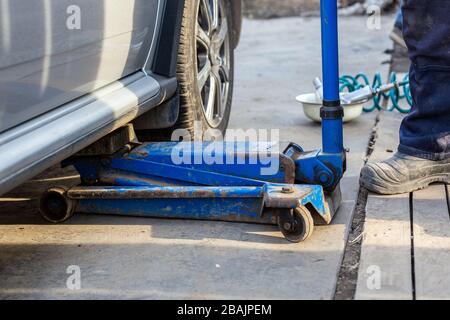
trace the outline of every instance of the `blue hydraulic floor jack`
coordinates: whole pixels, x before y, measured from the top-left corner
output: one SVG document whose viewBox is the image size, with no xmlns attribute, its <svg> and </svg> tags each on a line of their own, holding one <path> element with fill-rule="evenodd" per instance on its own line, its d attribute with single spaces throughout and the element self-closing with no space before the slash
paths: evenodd
<svg viewBox="0 0 450 320">
<path fill-rule="evenodd" d="M 275 146 L 268 144 L 217 142 L 170 142 L 138 144 L 131 140 L 130 126 L 112 134 L 114 138 L 127 136 L 119 150 L 91 153 L 88 148 L 65 162 L 79 170 L 82 184 L 71 189 L 57 188 L 50 189 L 41 197 L 40 212 L 50 222 L 62 222 L 70 218 L 75 212 L 137 216 L 249 222 L 277 224 L 287 240 L 294 242 L 304 241 L 312 234 L 314 223 L 330 224 L 341 200 L 339 183 L 345 171 L 346 156 L 343 146 L 343 109 L 340 104 L 339 86 L 337 10 L 337 0 L 322 0 L 321 5 L 324 99 L 321 111 L 323 150 L 305 152 L 298 144 L 291 143 L 283 152 L 275 151 Z M 206 152 L 214 156 L 214 163 L 199 161 Z M 174 156 L 181 155 L 185 162 L 174 163 Z M 269 174 L 265 173 L 275 162 L 278 168 Z M 257 160 L 269 156 L 273 160 L 269 163 Z M 105 146 L 104 142 L 100 141 L 100 146 Z"/>
</svg>

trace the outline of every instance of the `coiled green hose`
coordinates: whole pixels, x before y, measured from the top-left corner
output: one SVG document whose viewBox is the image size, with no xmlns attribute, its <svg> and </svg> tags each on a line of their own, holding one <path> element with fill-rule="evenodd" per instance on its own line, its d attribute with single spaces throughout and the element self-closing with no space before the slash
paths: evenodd
<svg viewBox="0 0 450 320">
<path fill-rule="evenodd" d="M 409 75 L 406 75 L 401 82 L 398 83 L 398 87 L 391 90 L 387 93 L 383 93 L 373 98 L 373 105 L 364 107 L 364 112 L 372 112 L 375 110 L 380 110 L 384 109 L 388 111 L 392 111 L 397 110 L 402 113 L 409 113 L 413 102 L 410 90 L 409 81 Z M 340 91 L 343 92 L 347 91 L 352 92 L 366 86 L 370 85 L 374 91 L 383 84 L 381 74 L 375 74 L 372 84 L 370 84 L 368 76 L 363 73 L 354 76 L 345 75 L 340 78 Z M 389 79 L 389 83 L 397 82 L 397 73 L 391 72 Z M 386 108 L 382 106 L 383 99 L 387 99 L 392 104 Z M 400 101 L 405 98 L 409 106 L 400 106 Z"/>
</svg>

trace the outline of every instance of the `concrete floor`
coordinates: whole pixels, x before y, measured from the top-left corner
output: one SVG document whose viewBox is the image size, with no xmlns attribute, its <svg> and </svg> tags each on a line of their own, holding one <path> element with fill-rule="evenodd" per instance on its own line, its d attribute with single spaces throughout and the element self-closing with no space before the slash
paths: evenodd
<svg viewBox="0 0 450 320">
<path fill-rule="evenodd" d="M 302 244 L 289 244 L 282 238 L 276 227 L 245 224 L 76 215 L 70 222 L 62 225 L 48 225 L 41 220 L 37 212 L 35 199 L 46 186 L 72 183 L 77 180 L 71 172 L 54 170 L 37 178 L 0 200 L 0 298 L 20 299 L 75 298 L 201 299 L 208 298 L 233 299 L 332 299 L 357 192 L 359 173 L 375 117 L 368 114 L 345 126 L 346 146 L 350 148 L 348 171 L 342 183 L 344 198 L 342 207 L 331 226 L 317 228 L 311 240 Z M 295 141 L 307 148 L 320 147 L 320 126 L 307 120 L 293 98 L 298 94 L 311 91 L 313 78 L 321 73 L 318 18 L 291 18 L 265 21 L 245 21 L 241 44 L 236 53 L 236 77 L 235 96 L 230 128 L 280 129 L 281 141 Z M 342 72 L 352 74 L 363 71 L 369 74 L 387 69 L 381 63 L 389 58 L 381 53 L 391 45 L 387 35 L 391 27 L 392 17 L 383 17 L 381 30 L 367 30 L 365 18 L 354 17 L 341 20 L 341 44 Z M 66 283 L 71 274 L 67 273 L 69 266 L 79 266 L 81 273 L 81 290 L 68 290 Z"/>
</svg>

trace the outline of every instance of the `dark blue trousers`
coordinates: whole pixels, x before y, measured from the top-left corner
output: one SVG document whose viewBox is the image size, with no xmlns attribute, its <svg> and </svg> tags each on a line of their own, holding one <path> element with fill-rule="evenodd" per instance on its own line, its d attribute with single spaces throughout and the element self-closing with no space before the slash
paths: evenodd
<svg viewBox="0 0 450 320">
<path fill-rule="evenodd" d="M 408 47 L 411 62 L 410 77 L 411 91 L 413 98 L 413 106 L 412 111 L 404 120 L 401 126 L 399 151 L 406 154 L 432 160 L 450 159 L 450 0 L 403 0 L 403 29 L 405 41 Z"/>
</svg>

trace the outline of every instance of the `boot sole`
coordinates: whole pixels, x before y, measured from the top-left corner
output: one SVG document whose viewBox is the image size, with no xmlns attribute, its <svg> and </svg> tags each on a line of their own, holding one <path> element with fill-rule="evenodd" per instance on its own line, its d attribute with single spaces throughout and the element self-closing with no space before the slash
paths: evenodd
<svg viewBox="0 0 450 320">
<path fill-rule="evenodd" d="M 430 184 L 435 183 L 443 183 L 450 184 L 450 173 L 446 174 L 435 174 L 427 177 L 414 180 L 404 184 L 398 185 L 391 185 L 384 182 L 383 186 L 378 184 L 373 180 L 369 183 L 360 178 L 360 185 L 370 191 L 383 195 L 391 195 L 407 193 L 420 190 L 427 188 Z"/>
</svg>

